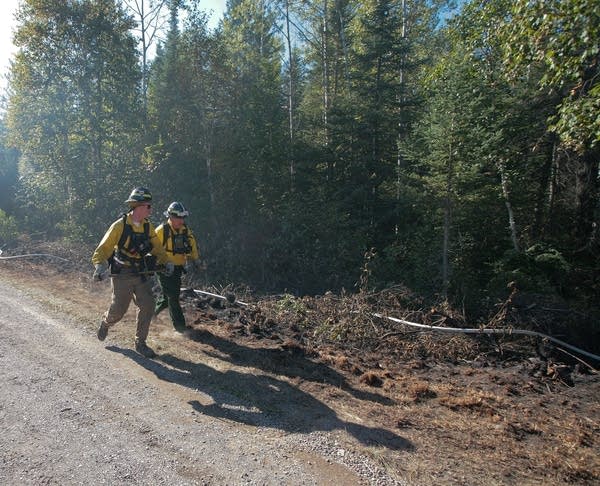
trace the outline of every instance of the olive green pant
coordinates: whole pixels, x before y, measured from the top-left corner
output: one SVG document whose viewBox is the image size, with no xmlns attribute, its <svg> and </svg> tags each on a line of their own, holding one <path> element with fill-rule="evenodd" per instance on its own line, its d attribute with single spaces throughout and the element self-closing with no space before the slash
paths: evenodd
<svg viewBox="0 0 600 486">
<path fill-rule="evenodd" d="M 180 303 L 180 292 L 183 268 L 177 266 L 172 276 L 166 276 L 162 274 L 158 274 L 158 278 L 162 292 L 162 294 L 157 301 L 155 305 L 154 311 L 157 315 L 163 310 L 168 308 L 171 320 L 175 329 L 180 332 L 184 331 L 186 328 L 185 318 Z"/>
<path fill-rule="evenodd" d="M 110 327 L 120 321 L 127 311 L 132 300 L 138 308 L 136 316 L 136 321 L 137 325 L 135 338 L 135 342 L 145 342 L 148 335 L 151 321 L 154 311 L 154 299 L 152 291 L 152 283 L 151 278 L 132 274 L 124 273 L 111 278 L 112 298 L 110 306 L 108 310 L 104 315 L 103 319 L 107 326 Z"/>
</svg>

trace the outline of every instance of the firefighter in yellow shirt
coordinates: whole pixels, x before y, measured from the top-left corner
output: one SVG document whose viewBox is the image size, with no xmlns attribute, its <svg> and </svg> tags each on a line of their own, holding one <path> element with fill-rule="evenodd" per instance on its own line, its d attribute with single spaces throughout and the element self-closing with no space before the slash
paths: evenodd
<svg viewBox="0 0 600 486">
<path fill-rule="evenodd" d="M 92 278 L 96 281 L 103 280 L 107 275 L 110 266 L 110 272 L 112 291 L 111 305 L 104 315 L 97 332 L 98 339 L 102 341 L 106 338 L 109 328 L 121 320 L 133 299 L 138 308 L 136 319 L 137 323 L 135 342 L 136 351 L 146 357 L 155 357 L 155 352 L 145 344 L 154 310 L 154 301 L 151 275 L 155 270 L 155 265 L 164 265 L 164 274 L 174 273 L 174 265 L 168 262 L 167 256 L 152 224 L 148 219 L 151 209 L 152 194 L 145 187 L 138 187 L 133 190 L 126 202 L 129 207 L 129 211 L 112 224 L 93 253 L 92 262 L 96 268 Z"/>
<path fill-rule="evenodd" d="M 186 328 L 185 318 L 180 303 L 180 294 L 182 275 L 186 270 L 194 267 L 200 270 L 202 266 L 195 238 L 191 230 L 185 223 L 185 219 L 189 214 L 181 202 L 176 201 L 171 203 L 164 213 L 168 220 L 157 227 L 156 232 L 166 251 L 168 261 L 174 264 L 175 271 L 171 275 L 159 274 L 158 277 L 162 293 L 155 306 L 155 315 L 168 307 L 171 320 L 176 331 L 183 332 Z"/>
</svg>

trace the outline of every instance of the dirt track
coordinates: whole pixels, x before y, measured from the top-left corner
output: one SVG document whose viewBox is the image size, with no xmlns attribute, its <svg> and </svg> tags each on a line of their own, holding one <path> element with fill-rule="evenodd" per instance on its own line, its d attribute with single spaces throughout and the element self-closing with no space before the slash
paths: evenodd
<svg viewBox="0 0 600 486">
<path fill-rule="evenodd" d="M 211 403 L 211 398 L 203 391 L 161 380 L 156 377 L 186 374 L 161 362 L 144 359 L 126 348 L 108 344 L 105 349 L 90 331 L 47 316 L 44 309 L 19 292 L 0 283 L 0 381 L 2 388 L 0 399 L 0 421 L 2 432 L 0 443 L 0 484 L 9 484 L 291 484 L 351 484 L 361 482 L 355 473 L 325 457 L 299 450 L 281 432 L 226 421 L 197 411 L 201 403 Z"/>
</svg>

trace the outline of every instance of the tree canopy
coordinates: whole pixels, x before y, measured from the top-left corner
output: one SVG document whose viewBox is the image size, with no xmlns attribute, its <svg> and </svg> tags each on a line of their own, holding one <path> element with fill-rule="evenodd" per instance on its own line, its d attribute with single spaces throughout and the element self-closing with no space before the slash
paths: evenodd
<svg viewBox="0 0 600 486">
<path fill-rule="evenodd" d="M 159 2 L 166 22 L 152 24 L 156 54 L 148 59 L 148 39 L 139 33 L 147 11 L 116 0 L 25 0 L 19 11 L 15 42 L 18 50 L 12 67 L 0 162 L 0 175 L 16 198 L 1 202 L 5 217 L 21 217 L 24 230 L 93 243 L 100 238 L 99 229 L 117 217 L 132 186 L 149 185 L 158 207 L 179 199 L 191 210 L 190 225 L 196 230 L 211 282 L 246 284 L 263 291 L 282 290 L 301 294 L 405 285 L 429 297 L 449 299 L 474 312 L 506 296 L 509 281 L 535 292 L 550 292 L 590 302 L 600 289 L 597 279 L 581 276 L 598 274 L 598 165 L 600 158 L 600 13 L 593 0 L 465 2 L 453 12 L 451 3 L 416 0 L 231 0 L 219 27 L 210 31 L 200 2 L 193 0 Z"/>
</svg>

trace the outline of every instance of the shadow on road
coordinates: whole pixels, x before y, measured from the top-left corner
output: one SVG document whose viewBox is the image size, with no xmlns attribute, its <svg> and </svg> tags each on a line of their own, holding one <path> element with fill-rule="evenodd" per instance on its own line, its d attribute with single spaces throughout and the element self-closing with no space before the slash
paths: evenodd
<svg viewBox="0 0 600 486">
<path fill-rule="evenodd" d="M 131 350 L 115 346 L 106 346 L 107 350 L 124 355 L 155 374 L 159 379 L 178 384 L 209 395 L 214 402 L 206 405 L 197 400 L 193 400 L 188 403 L 197 411 L 202 414 L 255 426 L 273 428 L 296 433 L 306 433 L 317 431 L 345 430 L 363 444 L 370 446 L 377 446 L 395 450 L 413 450 L 414 447 L 410 441 L 386 429 L 366 426 L 341 420 L 332 409 L 319 400 L 284 381 L 262 375 L 254 375 L 231 370 L 218 371 L 202 363 L 195 363 L 167 354 L 162 355 L 153 360 L 145 358 Z"/>
<path fill-rule="evenodd" d="M 387 397 L 376 393 L 354 389 L 347 381 L 345 377 L 330 367 L 321 363 L 317 363 L 307 358 L 300 349 L 285 349 L 253 348 L 242 346 L 236 343 L 222 338 L 206 330 L 193 330 L 185 333 L 190 339 L 212 347 L 220 353 L 203 352 L 209 356 L 224 360 L 239 366 L 258 368 L 270 373 L 287 376 L 291 378 L 299 378 L 317 383 L 327 384 L 348 392 L 358 399 L 371 401 L 385 405 L 394 405 L 395 403 Z"/>
</svg>

